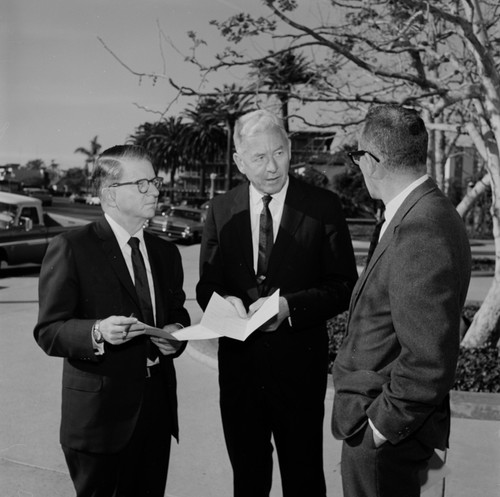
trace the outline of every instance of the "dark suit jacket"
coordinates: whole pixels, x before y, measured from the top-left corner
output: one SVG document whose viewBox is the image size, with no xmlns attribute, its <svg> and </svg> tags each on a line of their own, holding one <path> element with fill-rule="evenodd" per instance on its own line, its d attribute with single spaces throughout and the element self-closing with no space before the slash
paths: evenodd
<svg viewBox="0 0 500 497">
<path fill-rule="evenodd" d="M 335 392 L 332 426 L 335 437 L 345 439 L 357 432 L 370 418 L 377 429 L 394 444 L 407 437 L 414 436 L 429 446 L 444 449 L 447 445 L 449 433 L 449 391 L 453 385 L 459 347 L 459 322 L 469 283 L 471 258 L 469 242 L 461 219 L 448 199 L 442 194 L 433 181 L 429 179 L 413 191 L 401 206 L 385 231 L 368 265 L 359 280 L 352 295 L 347 333 L 334 364 L 333 373 Z"/>
<path fill-rule="evenodd" d="M 286 319 L 277 331 L 270 333 L 255 332 L 244 342 L 224 338 L 220 339 L 219 362 L 221 377 L 236 384 L 243 378 L 234 373 L 238 370 L 244 375 L 251 360 L 260 353 L 259 343 L 264 339 L 273 343 L 277 352 L 273 359 L 276 369 L 282 368 L 291 385 L 290 374 L 303 383 L 306 371 L 312 368 L 324 373 L 326 382 L 327 341 L 325 321 L 346 309 L 357 274 L 350 236 L 338 197 L 332 192 L 312 186 L 290 177 L 281 223 L 269 262 L 267 278 L 268 295 L 276 289 L 287 299 L 290 309 L 292 328 Z M 200 255 L 200 280 L 197 286 L 197 298 L 201 307 L 205 308 L 213 292 L 239 297 L 247 307 L 259 298 L 253 261 L 248 184 L 243 184 L 223 195 L 213 199 L 207 217 Z"/>
<path fill-rule="evenodd" d="M 126 445 L 133 431 L 140 409 L 146 374 L 146 344 L 149 338 L 144 335 L 117 346 L 105 343 L 105 355 L 95 355 L 91 337 L 91 328 L 96 319 L 104 319 L 111 315 L 140 315 L 136 292 L 119 246 L 109 224 L 104 217 L 97 222 L 57 237 L 50 244 L 43 262 L 39 282 L 39 315 L 34 335 L 39 345 L 47 354 L 64 358 L 62 402 L 62 416 L 60 438 L 62 444 L 73 449 L 103 453 L 116 452 Z M 145 232 L 144 237 L 152 270 L 156 297 L 156 323 L 158 328 L 171 323 L 189 324 L 189 316 L 184 307 L 185 295 L 182 289 L 183 273 L 180 255 L 176 246 Z M 176 388 L 176 380 L 172 357 L 160 355 L 160 366 L 168 384 L 168 395 L 172 411 L 173 435 L 178 436 Z"/>
</svg>

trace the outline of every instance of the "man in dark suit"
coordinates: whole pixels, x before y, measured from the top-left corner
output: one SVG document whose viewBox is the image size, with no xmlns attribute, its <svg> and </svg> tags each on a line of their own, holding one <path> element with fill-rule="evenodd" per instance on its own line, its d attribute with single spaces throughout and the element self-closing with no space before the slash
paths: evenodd
<svg viewBox="0 0 500 497">
<path fill-rule="evenodd" d="M 244 184 L 212 200 L 203 237 L 200 258 L 200 280 L 197 286 L 198 303 L 205 308 L 214 291 L 230 301 L 242 317 L 255 312 L 275 289 L 280 291 L 278 316 L 242 342 L 228 338 L 219 339 L 220 403 L 225 439 L 233 471 L 235 497 L 264 497 L 269 495 L 272 481 L 272 436 L 277 450 L 284 497 L 324 497 L 326 493 L 322 454 L 324 399 L 327 378 L 328 342 L 325 321 L 346 309 L 357 274 L 350 237 L 338 198 L 334 193 L 308 185 L 289 176 L 290 142 L 279 118 L 262 110 L 249 113 L 237 122 L 234 135 L 236 150 L 234 158 L 239 169 L 248 179 L 250 184 Z"/>
<path fill-rule="evenodd" d="M 137 320 L 172 332 L 189 324 L 189 316 L 184 307 L 183 272 L 180 255 L 176 246 L 143 231 L 144 222 L 154 215 L 161 181 L 156 175 L 151 160 L 141 147 L 116 146 L 107 150 L 97 159 L 93 173 L 93 184 L 100 198 L 104 216 L 96 222 L 58 237 L 51 242 L 42 265 L 39 284 L 39 318 L 33 334 L 41 348 L 50 356 L 64 357 L 60 440 L 78 497 L 125 497 L 150 496 L 163 497 L 167 478 L 171 436 L 178 437 L 176 382 L 173 360 L 184 348 L 164 338 L 149 338 Z"/>
<path fill-rule="evenodd" d="M 378 243 L 353 292 L 346 335 L 333 367 L 335 393 L 332 424 L 334 437 L 343 440 L 341 469 L 345 497 L 415 497 L 420 495 L 419 472 L 425 469 L 435 449 L 447 448 L 450 426 L 449 391 L 453 385 L 459 347 L 460 318 L 469 283 L 471 258 L 469 244 L 462 221 L 453 206 L 426 174 L 426 164 L 428 136 L 423 122 L 414 111 L 391 105 L 373 107 L 368 113 L 359 135 L 359 151 L 351 153 L 351 158 L 360 168 L 371 196 L 385 203 L 385 219 Z"/>
</svg>

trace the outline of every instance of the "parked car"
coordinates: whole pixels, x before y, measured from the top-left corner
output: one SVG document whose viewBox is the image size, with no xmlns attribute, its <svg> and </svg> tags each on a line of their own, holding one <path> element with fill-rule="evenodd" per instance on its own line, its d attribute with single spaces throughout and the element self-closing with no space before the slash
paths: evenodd
<svg viewBox="0 0 500 497">
<path fill-rule="evenodd" d="M 157 234 L 164 234 L 171 238 L 184 241 L 190 243 L 196 243 L 200 241 L 206 217 L 206 210 L 185 206 L 170 206 L 161 215 L 157 215 L 150 219 L 146 229 Z"/>
<path fill-rule="evenodd" d="M 84 192 L 78 192 L 76 193 L 72 193 L 69 197 L 69 201 L 72 203 L 86 203 L 86 201 L 88 194 Z"/>
<path fill-rule="evenodd" d="M 24 188 L 22 193 L 31 197 L 37 198 L 42 201 L 42 206 L 51 206 L 53 201 L 53 197 L 49 190 L 41 188 L 29 187 Z"/>
<path fill-rule="evenodd" d="M 89 205 L 100 205 L 100 198 L 97 196 L 91 195 L 87 195 L 85 201 L 86 204 Z"/>
<path fill-rule="evenodd" d="M 60 233 L 88 223 L 88 221 L 59 214 L 43 212 L 41 200 L 24 195 L 0 192 L 0 264 L 4 262 L 9 265 L 28 263 L 41 263 L 49 242 L 54 237 Z"/>
</svg>

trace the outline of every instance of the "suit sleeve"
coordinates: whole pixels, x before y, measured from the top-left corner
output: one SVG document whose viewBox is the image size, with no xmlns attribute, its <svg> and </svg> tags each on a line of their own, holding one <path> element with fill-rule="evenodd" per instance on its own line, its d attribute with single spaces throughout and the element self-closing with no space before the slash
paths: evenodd
<svg viewBox="0 0 500 497">
<path fill-rule="evenodd" d="M 91 335 L 91 330 L 95 319 L 74 319 L 81 296 L 79 290 L 74 254 L 70 243 L 64 236 L 58 236 L 52 240 L 49 245 L 41 267 L 39 282 L 39 310 L 38 321 L 34 330 L 34 337 L 41 348 L 50 356 L 73 358 L 98 362 L 102 359 L 94 353 Z"/>
<path fill-rule="evenodd" d="M 392 262 L 389 279 L 389 296 L 391 313 L 395 335 L 400 347 L 400 353 L 394 360 L 389 382 L 384 385 L 382 392 L 368 409 L 367 414 L 378 430 L 392 443 L 396 443 L 415 432 L 436 409 L 441 406 L 453 385 L 459 347 L 459 322 L 468 279 L 467 272 L 471 262 L 464 255 L 465 235 L 460 237 L 460 226 L 445 225 L 421 216 L 401 224 L 395 236 Z"/>
<path fill-rule="evenodd" d="M 205 310 L 213 293 L 216 292 L 220 295 L 227 295 L 227 290 L 224 281 L 224 271 L 222 265 L 217 227 L 214 217 L 214 208 L 212 203 L 209 208 L 204 228 L 200 251 L 200 280 L 196 288 L 197 300 L 201 308 Z"/>
<path fill-rule="evenodd" d="M 317 223 L 316 231 L 320 233 L 311 244 L 303 260 L 296 260 L 294 266 L 294 271 L 314 272 L 316 277 L 296 291 L 282 293 L 289 303 L 291 323 L 294 328 L 306 328 L 312 325 L 322 323 L 347 309 L 357 277 L 356 263 L 349 231 L 338 197 L 331 192 L 324 192 L 326 199 L 322 203 L 322 215 L 321 222 Z M 307 277 L 305 273 L 300 279 L 307 282 Z M 308 220 L 309 224 L 313 224 L 313 220 Z"/>
</svg>

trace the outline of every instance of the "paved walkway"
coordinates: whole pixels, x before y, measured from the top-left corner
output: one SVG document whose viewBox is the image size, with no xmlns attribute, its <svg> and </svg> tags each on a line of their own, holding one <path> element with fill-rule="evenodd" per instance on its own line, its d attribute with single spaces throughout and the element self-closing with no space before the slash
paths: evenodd
<svg viewBox="0 0 500 497">
<path fill-rule="evenodd" d="M 0 279 L 0 497 L 68 497 L 74 494 L 58 442 L 58 430 L 60 417 L 61 359 L 47 357 L 38 347 L 32 337 L 37 311 L 37 272 L 15 271 L 19 274 Z M 166 497 L 231 497 L 231 472 L 224 445 L 218 406 L 217 366 L 214 358 L 215 342 L 205 341 L 192 346 L 176 362 L 179 384 L 179 404 L 181 428 L 180 445 L 173 446 Z M 446 497 L 498 497 L 500 493 L 500 422 L 453 419 L 448 465 L 452 471 L 446 481 Z M 325 434 L 325 467 L 329 497 L 342 496 L 339 469 L 340 443 L 335 441 L 329 432 L 329 419 L 331 414 L 332 392 L 330 387 L 326 401 Z M 189 309 L 194 322 L 202 315 L 194 299 L 194 289 L 197 278 L 198 246 L 181 248 L 186 275 L 186 287 Z M 474 278 L 469 294 L 473 300 L 482 300 L 491 278 Z M 279 478 L 276 470 L 272 497 L 281 496 Z M 434 486 L 425 496 L 439 495 L 440 488 Z"/>
</svg>

